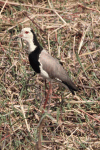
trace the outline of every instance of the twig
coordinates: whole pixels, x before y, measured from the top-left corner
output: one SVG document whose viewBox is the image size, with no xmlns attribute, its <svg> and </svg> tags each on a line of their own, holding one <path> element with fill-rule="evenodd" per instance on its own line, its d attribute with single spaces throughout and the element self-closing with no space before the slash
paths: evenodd
<svg viewBox="0 0 100 150">
<path fill-rule="evenodd" d="M 49 0 L 48 1 L 50 7 L 55 13 L 63 22 L 65 25 L 66 23 L 66 21 L 59 15 L 55 9 L 54 10 Z"/>
<path fill-rule="evenodd" d="M 9 2 L 8 0 L 7 4 L 8 6 L 8 4 L 16 6 L 22 6 L 26 7 L 39 8 L 40 9 L 49 10 L 53 11 L 53 9 L 42 7 L 39 5 L 37 5 L 25 4 L 13 2 Z M 57 12 L 66 13 L 68 14 L 68 12 L 64 12 L 60 10 L 56 10 Z M 0 3 L 5 3 L 5 1 L 0 0 Z"/>
<path fill-rule="evenodd" d="M 96 50 L 92 52 L 82 53 L 84 54 L 78 55 L 82 57 L 83 56 L 95 53 L 100 51 L 100 49 Z"/>
<path fill-rule="evenodd" d="M 88 31 L 90 27 L 90 24 L 85 31 L 84 30 L 83 35 L 80 42 L 78 50 L 78 54 L 79 54 L 84 41 L 86 34 Z"/>
<path fill-rule="evenodd" d="M 2 46 L 1 42 L 0 41 L 0 45 L 3 51 L 5 52 L 5 50 Z"/>
<path fill-rule="evenodd" d="M 79 108 L 77 109 L 90 117 L 96 121 L 100 123 L 100 119 L 99 121 L 97 118 L 95 118 L 91 115 Z"/>
<path fill-rule="evenodd" d="M 99 14 L 100 12 L 100 11 L 93 8 L 90 8 L 83 5 L 79 3 L 78 4 L 79 7 L 87 9 L 98 12 Z"/>
<path fill-rule="evenodd" d="M 23 104 L 20 97 L 19 96 L 19 101 L 22 112 L 23 116 L 25 120 L 26 126 L 29 133 L 30 131 L 30 127 L 27 121 L 24 109 Z"/>
<path fill-rule="evenodd" d="M 0 12 L 0 18 L 2 18 L 1 14 L 3 11 L 8 1 L 9 0 L 6 0 L 6 1 L 3 6 Z"/>
<path fill-rule="evenodd" d="M 35 23 L 35 21 L 28 16 L 27 12 L 25 10 L 24 15 L 28 17 L 26 18 L 29 18 L 29 20 L 31 20 L 40 30 L 46 34 L 46 32 L 41 29 L 39 25 Z"/>
</svg>

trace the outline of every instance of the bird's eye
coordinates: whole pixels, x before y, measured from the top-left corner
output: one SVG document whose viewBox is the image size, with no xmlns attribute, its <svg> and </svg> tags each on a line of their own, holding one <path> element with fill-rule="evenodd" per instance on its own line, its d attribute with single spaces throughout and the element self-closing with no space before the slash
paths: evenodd
<svg viewBox="0 0 100 150">
<path fill-rule="evenodd" d="M 30 31 L 25 31 L 25 34 L 28 34 L 29 32 Z"/>
</svg>

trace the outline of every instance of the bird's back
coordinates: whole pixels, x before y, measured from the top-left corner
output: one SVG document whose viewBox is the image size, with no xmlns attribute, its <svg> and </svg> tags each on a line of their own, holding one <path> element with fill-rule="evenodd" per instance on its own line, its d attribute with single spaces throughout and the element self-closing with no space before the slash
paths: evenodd
<svg viewBox="0 0 100 150">
<path fill-rule="evenodd" d="M 72 93 L 73 95 L 75 90 L 76 92 L 77 90 L 77 88 L 73 82 L 72 82 L 67 73 L 57 59 L 53 58 L 50 54 L 47 53 L 47 51 L 43 50 L 40 55 L 40 62 L 42 62 L 42 66 L 44 70 L 48 73 L 51 79 L 54 79 L 64 84 L 69 88 Z"/>
</svg>

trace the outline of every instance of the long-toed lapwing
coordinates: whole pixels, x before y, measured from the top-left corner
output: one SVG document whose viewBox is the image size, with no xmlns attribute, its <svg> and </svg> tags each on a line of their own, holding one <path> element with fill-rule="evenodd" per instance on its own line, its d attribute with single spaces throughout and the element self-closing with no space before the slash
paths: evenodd
<svg viewBox="0 0 100 150">
<path fill-rule="evenodd" d="M 73 95 L 75 90 L 76 91 L 78 90 L 75 84 L 72 82 L 67 73 L 57 59 L 53 58 L 46 50 L 42 48 L 37 39 L 35 34 L 31 28 L 24 28 L 21 30 L 21 34 L 20 32 L 19 37 L 28 42 L 29 47 L 28 51 L 29 55 L 29 60 L 30 64 L 35 72 L 41 75 L 43 78 L 48 79 L 53 79 L 60 82 L 61 83 L 65 86 L 69 88 L 69 89 L 72 93 Z M 44 107 L 45 109 L 45 106 Z"/>
</svg>

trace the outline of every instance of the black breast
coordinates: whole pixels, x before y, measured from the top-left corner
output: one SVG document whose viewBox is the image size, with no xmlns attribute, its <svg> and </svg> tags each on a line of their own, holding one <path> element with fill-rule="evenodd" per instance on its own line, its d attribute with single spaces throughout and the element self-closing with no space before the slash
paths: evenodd
<svg viewBox="0 0 100 150">
<path fill-rule="evenodd" d="M 39 55 L 41 53 L 42 49 L 41 50 L 38 46 L 34 51 L 29 54 L 29 61 L 31 66 L 36 73 L 40 73 L 40 68 Z"/>
<path fill-rule="evenodd" d="M 34 37 L 33 40 L 34 45 L 38 46 L 35 48 L 36 49 L 32 51 L 29 55 L 29 61 L 31 66 L 36 73 L 40 73 L 40 67 L 39 56 L 41 52 L 43 49 L 37 40 L 35 33 L 34 34 L 33 30 L 30 31 L 32 32 L 34 36 L 32 37 Z"/>
</svg>

